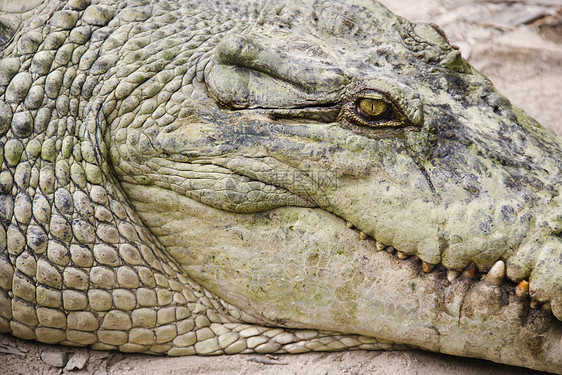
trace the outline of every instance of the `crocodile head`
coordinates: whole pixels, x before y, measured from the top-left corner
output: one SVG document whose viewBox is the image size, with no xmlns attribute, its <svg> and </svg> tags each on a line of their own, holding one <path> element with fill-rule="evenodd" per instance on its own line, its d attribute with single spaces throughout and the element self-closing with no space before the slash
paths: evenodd
<svg viewBox="0 0 562 375">
<path fill-rule="evenodd" d="M 488 79 L 468 64 L 435 25 L 409 23 L 374 2 L 334 3 L 289 2 L 254 13 L 235 7 L 228 10 L 244 21 L 227 24 L 201 45 L 204 52 L 197 57 L 196 69 L 179 80 L 170 70 L 165 100 L 141 97 L 155 82 L 147 80 L 132 91 L 135 115 L 113 120 L 106 136 L 115 170 L 136 211 L 186 273 L 213 292 L 265 324 L 289 327 L 310 327 L 371 335 L 455 354 L 480 356 L 522 365 L 531 347 L 552 362 L 560 349 L 560 321 L 562 317 L 562 204 L 561 141 L 499 94 Z M 520 341 L 512 347 L 502 349 L 503 341 Z M 181 57 L 181 47 L 172 52 Z"/>
<path fill-rule="evenodd" d="M 309 329 L 376 337 L 380 343 L 394 342 L 430 350 L 561 372 L 562 314 L 562 146 L 559 138 L 509 103 L 482 74 L 469 65 L 435 25 L 409 23 L 374 1 L 351 2 L 294 0 L 261 6 L 240 2 L 132 2 L 119 10 L 114 4 L 88 6 L 80 22 L 94 26 L 78 26 L 66 34 L 73 42 L 89 40 L 90 48 L 76 63 L 80 72 L 88 71 L 88 78 L 75 79 L 70 89 L 86 99 L 75 108 L 80 118 L 81 160 L 103 166 L 85 174 L 107 173 L 107 183 L 119 183 L 131 206 L 170 258 L 185 274 L 235 308 L 231 315 L 240 321 L 291 329 Z M 34 56 L 31 69 L 41 69 L 49 54 Z M 313 348 L 321 350 L 341 349 L 348 345 L 343 341 Z M 58 64 L 65 56 L 58 53 L 48 60 Z M 55 80 L 46 79 L 46 96 Z M 18 48 L 32 42 L 21 37 Z M 56 4 L 44 9 L 56 12 Z"/>
<path fill-rule="evenodd" d="M 498 349 L 498 342 L 526 330 L 522 340 L 541 338 L 533 350 L 544 350 L 543 344 L 560 351 L 559 340 L 550 336 L 562 317 L 562 202 L 560 196 L 562 162 L 560 141 L 500 95 L 489 81 L 466 62 L 435 25 L 413 24 L 394 15 L 377 3 L 310 4 L 298 2 L 260 10 L 259 14 L 246 14 L 247 9 L 230 9 L 246 21 L 227 25 L 203 42 L 195 71 L 178 81 L 170 71 L 165 101 L 141 96 L 155 84 L 152 79 L 140 84 L 125 101 L 134 101 L 134 116 L 113 118 L 106 134 L 113 166 L 128 197 L 147 225 L 189 276 L 258 320 L 287 327 L 312 327 L 341 332 L 361 333 L 448 352 L 482 356 L 482 347 Z M 499 340 L 459 333 L 460 328 L 480 332 L 506 330 Z M 518 357 L 520 348 L 499 355 Z M 167 53 L 182 56 L 180 48 Z M 498 320 L 498 328 L 485 321 Z M 527 293 L 533 297 L 531 312 Z"/>
</svg>

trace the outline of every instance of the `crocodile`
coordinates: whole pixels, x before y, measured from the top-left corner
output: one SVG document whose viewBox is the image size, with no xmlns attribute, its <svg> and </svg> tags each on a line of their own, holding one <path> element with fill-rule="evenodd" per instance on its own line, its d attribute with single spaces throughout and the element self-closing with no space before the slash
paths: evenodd
<svg viewBox="0 0 562 375">
<path fill-rule="evenodd" d="M 97 0 L 6 0 L 0 6 L 0 332 L 44 343 L 175 356 L 247 353 L 299 353 L 311 351 L 421 349 L 562 373 L 562 140 L 513 105 L 451 45 L 438 25 L 408 22 L 375 1 Z"/>
</svg>

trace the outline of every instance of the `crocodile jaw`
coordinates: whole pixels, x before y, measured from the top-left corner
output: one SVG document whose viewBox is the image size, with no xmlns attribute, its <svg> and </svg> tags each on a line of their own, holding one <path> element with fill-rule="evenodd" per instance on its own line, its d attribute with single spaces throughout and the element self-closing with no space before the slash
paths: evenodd
<svg viewBox="0 0 562 375">
<path fill-rule="evenodd" d="M 219 211 L 167 190 L 123 184 L 143 220 L 161 241 L 186 273 L 218 296 L 249 314 L 257 323 L 292 328 L 311 328 L 373 336 L 381 339 L 454 355 L 469 356 L 540 369 L 552 370 L 561 366 L 559 352 L 562 328 L 557 320 L 550 314 L 536 310 L 530 314 L 528 296 L 518 297 L 510 284 L 494 285 L 483 279 L 478 281 L 461 276 L 449 283 L 444 272 L 425 273 L 414 263 L 399 259 L 385 251 L 377 251 L 375 240 L 361 240 L 358 232 L 347 227 L 345 221 L 321 209 L 286 207 L 263 213 L 241 215 Z M 168 219 L 164 222 L 160 219 L 163 213 Z"/>
</svg>

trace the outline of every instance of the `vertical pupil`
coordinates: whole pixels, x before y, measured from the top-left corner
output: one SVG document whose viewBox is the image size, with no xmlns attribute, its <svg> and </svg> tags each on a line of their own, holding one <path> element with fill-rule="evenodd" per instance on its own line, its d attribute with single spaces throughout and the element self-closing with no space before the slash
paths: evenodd
<svg viewBox="0 0 562 375">
<path fill-rule="evenodd" d="M 368 115 L 371 116 L 377 116 L 381 114 L 386 110 L 387 106 L 387 105 L 384 101 L 380 100 L 366 99 L 362 99 L 359 104 L 361 109 Z"/>
</svg>

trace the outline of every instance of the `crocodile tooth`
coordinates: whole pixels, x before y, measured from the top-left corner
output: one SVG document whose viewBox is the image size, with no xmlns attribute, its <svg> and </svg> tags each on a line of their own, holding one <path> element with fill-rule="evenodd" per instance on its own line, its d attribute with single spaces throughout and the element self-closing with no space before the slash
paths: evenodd
<svg viewBox="0 0 562 375">
<path fill-rule="evenodd" d="M 424 261 L 422 263 L 422 268 L 424 272 L 429 273 L 433 270 L 434 266 L 433 264 L 428 263 Z"/>
<path fill-rule="evenodd" d="M 455 270 L 447 270 L 447 278 L 449 282 L 450 282 L 454 281 L 459 275 L 461 273 Z"/>
<path fill-rule="evenodd" d="M 395 248 L 391 246 L 389 246 L 385 249 L 389 254 L 393 254 L 395 250 Z"/>
<path fill-rule="evenodd" d="M 551 312 L 552 310 L 551 311 L 551 306 L 550 302 L 547 302 L 545 303 L 540 307 L 547 312 Z"/>
<path fill-rule="evenodd" d="M 377 251 L 381 251 L 385 249 L 386 247 L 386 245 L 381 242 L 377 241 L 376 240 L 376 244 L 375 244 Z"/>
<path fill-rule="evenodd" d="M 361 240 L 364 240 L 368 238 L 368 237 L 365 233 L 361 231 L 359 236 Z"/>
<path fill-rule="evenodd" d="M 487 274 L 485 278 L 485 282 L 490 285 L 493 285 L 498 286 L 502 284 L 505 276 L 505 271 L 506 269 L 505 264 L 502 260 L 498 260 L 492 267 Z"/>
<path fill-rule="evenodd" d="M 539 301 L 532 299 L 530 302 L 530 307 L 533 309 L 537 309 L 541 307 L 539 306 L 541 306 Z"/>
<path fill-rule="evenodd" d="M 397 256 L 398 258 L 403 260 L 409 257 L 408 256 L 406 253 L 399 251 L 397 251 Z"/>
<path fill-rule="evenodd" d="M 520 297 L 525 296 L 528 294 L 529 288 L 529 282 L 525 280 L 522 280 L 516 287 L 515 289 L 516 295 Z"/>
<path fill-rule="evenodd" d="M 354 226 L 351 222 L 346 222 L 347 228 L 351 229 L 355 227 Z"/>
<path fill-rule="evenodd" d="M 412 263 L 417 264 L 421 263 L 421 259 L 416 255 L 413 255 L 409 257 L 409 259 Z"/>
<path fill-rule="evenodd" d="M 476 274 L 477 268 L 474 262 L 471 262 L 462 272 L 462 276 L 466 278 L 472 279 L 474 278 Z"/>
</svg>

